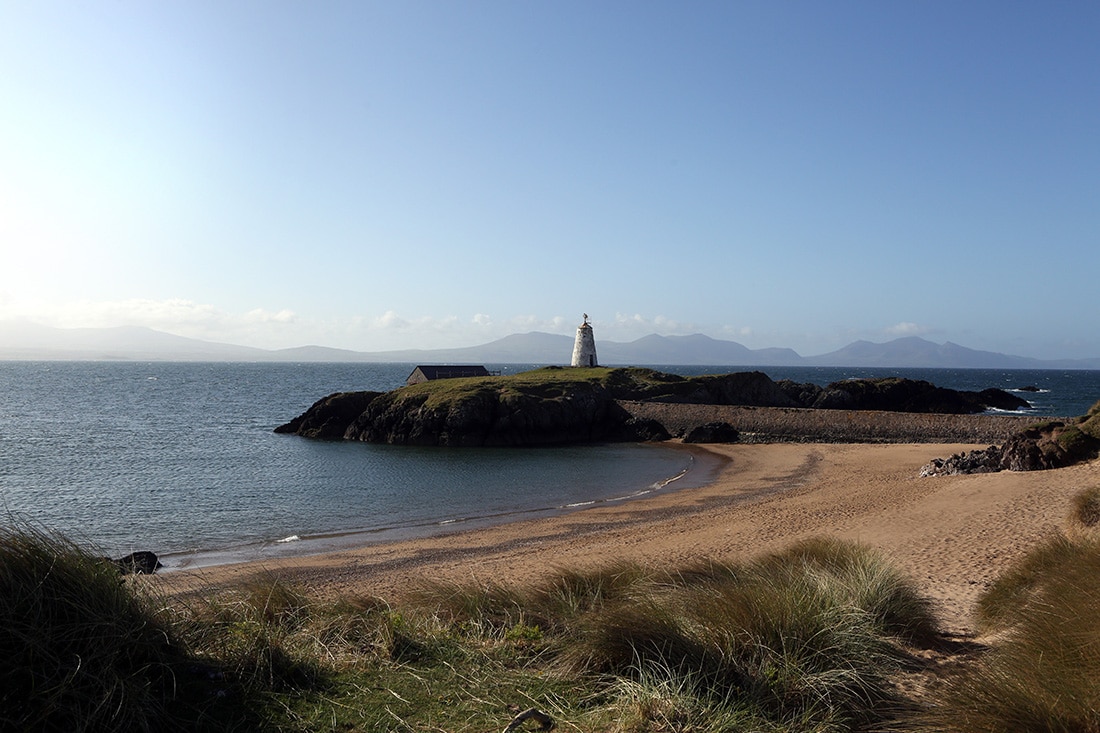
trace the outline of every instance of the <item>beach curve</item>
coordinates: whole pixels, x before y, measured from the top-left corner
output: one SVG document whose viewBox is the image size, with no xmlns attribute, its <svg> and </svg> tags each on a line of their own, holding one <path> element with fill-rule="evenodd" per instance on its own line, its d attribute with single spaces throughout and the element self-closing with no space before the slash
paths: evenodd
<svg viewBox="0 0 1100 733">
<path fill-rule="evenodd" d="M 709 445 L 704 448 L 729 461 L 711 483 L 696 488 L 661 492 L 620 504 L 596 506 L 560 516 L 526 520 L 425 538 L 376 544 L 328 553 L 178 571 L 148 579 L 160 592 L 179 597 L 225 591 L 260 578 L 277 577 L 323 599 L 357 594 L 396 600 L 410 589 L 431 582 L 527 582 L 563 568 L 589 568 L 627 560 L 655 567 L 673 567 L 702 558 L 746 558 L 816 535 L 856 540 L 882 550 L 916 581 L 935 602 L 947 630 L 967 634 L 973 604 L 983 588 L 1038 541 L 1063 527 L 1074 495 L 1086 486 L 1100 485 L 1100 465 L 1095 462 L 1049 471 L 918 478 L 920 467 L 932 458 L 975 448 L 970 444 L 891 443 L 887 444 L 778 443 Z"/>
</svg>

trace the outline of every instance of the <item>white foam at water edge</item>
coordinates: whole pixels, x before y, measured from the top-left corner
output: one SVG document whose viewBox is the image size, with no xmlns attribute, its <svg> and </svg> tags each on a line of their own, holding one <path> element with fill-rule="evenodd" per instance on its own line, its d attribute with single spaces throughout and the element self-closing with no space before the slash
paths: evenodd
<svg viewBox="0 0 1100 733">
<path fill-rule="evenodd" d="M 667 486 L 672 483 L 681 479 L 686 476 L 688 472 L 687 470 L 680 471 L 680 473 L 661 482 L 657 482 L 654 487 L 659 489 Z"/>
<path fill-rule="evenodd" d="M 276 543 L 288 543 L 298 541 L 300 541 L 300 536 L 296 535 L 292 535 L 282 539 L 276 540 Z"/>
</svg>

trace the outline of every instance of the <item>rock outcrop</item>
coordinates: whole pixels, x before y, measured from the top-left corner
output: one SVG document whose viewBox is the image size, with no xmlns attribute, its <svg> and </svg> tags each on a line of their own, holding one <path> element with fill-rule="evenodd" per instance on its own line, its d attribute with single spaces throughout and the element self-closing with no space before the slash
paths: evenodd
<svg viewBox="0 0 1100 733">
<path fill-rule="evenodd" d="M 1003 470 L 1028 471 L 1058 468 L 1093 459 L 1100 453 L 1100 401 L 1086 415 L 1073 422 L 1054 420 L 1032 425 L 1012 436 L 1000 446 L 994 445 L 987 448 L 953 455 L 946 459 L 936 458 L 921 469 L 920 476 L 931 476 L 994 472 Z"/>
<path fill-rule="evenodd" d="M 348 428 L 367 408 L 373 400 L 383 394 L 379 392 L 362 391 L 336 393 L 326 396 L 312 405 L 307 411 L 290 422 L 275 428 L 274 432 L 294 434 L 309 438 L 333 440 L 343 439 Z"/>
<path fill-rule="evenodd" d="M 385 392 L 352 392 L 331 394 L 276 431 L 323 439 L 339 439 L 392 444 L 458 446 L 512 446 L 614 441 L 668 440 L 670 428 L 649 416 L 641 417 L 623 408 L 623 400 L 662 404 L 903 411 L 966 414 L 980 412 L 990 406 L 1027 406 L 1026 402 L 998 389 L 969 394 L 938 388 L 926 382 L 900 379 L 837 382 L 825 388 L 788 382 L 775 383 L 762 371 L 687 377 L 638 368 L 576 370 L 550 367 L 507 377 L 438 380 Z M 725 436 L 737 436 L 738 427 L 730 424 Z M 678 426 L 678 436 L 690 432 Z"/>
<path fill-rule="evenodd" d="M 153 574 L 163 566 L 156 554 L 150 551 L 135 551 L 121 558 L 110 560 L 109 561 L 118 567 L 119 571 L 123 574 Z"/>
<path fill-rule="evenodd" d="M 1013 411 L 1030 407 L 1027 401 L 1001 389 L 988 389 L 978 392 L 953 390 L 940 387 L 926 381 L 900 378 L 840 380 L 823 387 L 808 383 L 802 384 L 783 379 L 776 385 L 800 406 L 818 409 L 876 410 L 914 413 L 973 414 L 992 409 Z"/>
<path fill-rule="evenodd" d="M 541 445 L 612 440 L 621 436 L 629 417 L 606 390 L 596 385 L 580 384 L 565 394 L 550 395 L 490 389 L 476 390 L 455 399 L 434 401 L 430 392 L 404 393 L 400 390 L 384 394 L 371 401 L 346 430 L 344 439 L 376 443 L 453 446 L 502 446 Z"/>
<path fill-rule="evenodd" d="M 692 428 L 683 438 L 683 443 L 731 443 L 738 442 L 740 438 L 739 431 L 727 422 L 710 422 Z"/>
</svg>

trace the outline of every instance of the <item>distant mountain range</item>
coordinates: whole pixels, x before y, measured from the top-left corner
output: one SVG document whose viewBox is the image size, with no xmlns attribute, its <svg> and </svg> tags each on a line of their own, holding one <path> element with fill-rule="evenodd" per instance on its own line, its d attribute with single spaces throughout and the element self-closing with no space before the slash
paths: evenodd
<svg viewBox="0 0 1100 733">
<path fill-rule="evenodd" d="M 484 345 L 448 349 L 363 352 L 316 346 L 269 350 L 191 339 L 140 327 L 92 329 L 60 329 L 19 322 L 0 322 L 0 360 L 244 361 L 267 362 L 391 362 L 408 363 L 567 364 L 572 353 L 573 337 L 539 332 L 511 335 Z M 949 342 L 939 344 L 917 337 L 901 338 L 884 343 L 857 341 L 827 354 L 806 357 L 786 348 L 750 349 L 741 344 L 697 334 L 688 336 L 662 336 L 654 334 L 630 342 L 596 341 L 600 363 L 608 365 L 696 365 L 732 367 L 815 366 L 924 368 L 1081 369 L 1100 369 L 1100 359 L 1044 360 L 971 349 Z"/>
</svg>

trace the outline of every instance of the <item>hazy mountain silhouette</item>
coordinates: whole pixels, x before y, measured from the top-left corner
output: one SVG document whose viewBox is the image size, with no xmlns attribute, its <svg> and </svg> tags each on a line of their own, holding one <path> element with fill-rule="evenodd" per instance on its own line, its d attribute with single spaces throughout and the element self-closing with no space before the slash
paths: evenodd
<svg viewBox="0 0 1100 733">
<path fill-rule="evenodd" d="M 571 336 L 538 332 L 514 334 L 483 345 L 449 349 L 364 352 L 316 346 L 269 350 L 185 338 L 142 327 L 60 329 L 19 322 L 0 322 L 0 360 L 114 360 L 351 362 L 568 364 L 574 340 Z M 806 357 L 786 348 L 750 349 L 736 342 L 716 339 L 704 335 L 666 336 L 652 334 L 630 342 L 601 341 L 597 336 L 597 354 L 602 365 L 700 365 L 720 367 L 810 366 L 1040 369 L 1045 368 L 1100 369 L 1100 359 L 1044 360 L 971 349 L 949 342 L 939 344 L 914 336 L 881 343 L 860 340 L 830 353 Z"/>
<path fill-rule="evenodd" d="M 904 337 L 886 343 L 878 344 L 862 340 L 854 342 L 836 351 L 805 359 L 806 363 L 815 365 L 875 367 L 985 368 L 1025 369 L 1030 368 L 1043 368 L 1044 361 L 1030 358 L 970 349 L 951 342 L 939 344 L 917 337 Z"/>
</svg>

